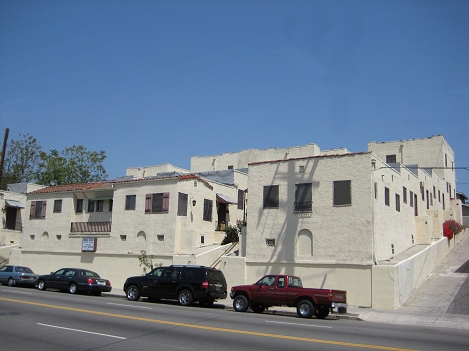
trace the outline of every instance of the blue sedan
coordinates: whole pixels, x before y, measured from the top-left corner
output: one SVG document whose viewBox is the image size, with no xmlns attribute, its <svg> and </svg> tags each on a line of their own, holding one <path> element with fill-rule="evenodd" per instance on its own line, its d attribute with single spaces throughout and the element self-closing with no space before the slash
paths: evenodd
<svg viewBox="0 0 469 351">
<path fill-rule="evenodd" d="M 0 268 L 0 284 L 6 284 L 9 286 L 26 286 L 35 287 L 35 281 L 39 274 L 34 274 L 34 272 L 28 267 L 11 265 L 7 265 Z"/>
</svg>

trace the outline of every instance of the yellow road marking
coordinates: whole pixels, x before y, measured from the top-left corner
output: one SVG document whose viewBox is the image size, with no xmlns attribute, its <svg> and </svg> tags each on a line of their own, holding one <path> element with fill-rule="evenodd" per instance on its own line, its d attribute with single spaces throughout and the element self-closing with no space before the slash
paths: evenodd
<svg viewBox="0 0 469 351">
<path fill-rule="evenodd" d="M 346 342 L 334 341 L 320 339 L 300 337 L 248 331 L 242 330 L 237 330 L 215 327 L 203 326 L 192 324 L 176 322 L 132 316 L 96 311 L 62 306 L 58 306 L 34 302 L 5 298 L 0 298 L 0 300 L 37 306 L 42 307 L 51 308 L 70 311 L 104 316 L 132 320 L 182 327 L 230 333 L 255 336 L 274 338 L 300 341 L 336 345 L 371 349 L 395 351 L 415 351 L 417 350 L 366 344 L 362 344 Z"/>
</svg>

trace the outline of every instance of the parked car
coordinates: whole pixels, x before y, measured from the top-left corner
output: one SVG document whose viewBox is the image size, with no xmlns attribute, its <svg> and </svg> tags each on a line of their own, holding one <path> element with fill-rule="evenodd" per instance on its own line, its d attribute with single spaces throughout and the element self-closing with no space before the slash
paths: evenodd
<svg viewBox="0 0 469 351">
<path fill-rule="evenodd" d="M 11 265 L 7 265 L 0 268 L 0 283 L 5 284 L 9 286 L 29 286 L 34 287 L 36 278 L 39 276 L 33 272 L 29 267 Z"/>
<path fill-rule="evenodd" d="M 274 306 L 282 306 L 295 307 L 299 316 L 305 318 L 311 318 L 313 315 L 320 319 L 327 317 L 330 311 L 333 306 L 346 309 L 347 305 L 346 298 L 346 291 L 342 290 L 325 289 L 317 288 L 304 288 L 300 277 L 287 275 L 266 275 L 251 285 L 245 285 L 235 286 L 231 288 L 230 296 L 233 300 L 233 307 L 236 312 L 244 312 L 250 307 L 255 313 L 261 313 L 267 308 Z"/>
<path fill-rule="evenodd" d="M 102 292 L 109 292 L 113 289 L 109 280 L 101 278 L 97 273 L 86 269 L 76 268 L 61 268 L 55 272 L 51 272 L 51 274 L 38 276 L 36 283 L 39 290 L 44 290 L 49 288 L 54 289 L 59 289 L 60 291 L 67 292 L 74 294 L 78 292 L 89 292 L 95 295 L 101 295 Z"/>
<path fill-rule="evenodd" d="M 186 266 L 172 265 L 165 267 L 159 267 L 154 269 L 150 272 L 143 276 L 136 276 L 127 278 L 123 288 L 128 300 L 135 301 L 142 297 L 148 297 L 150 301 L 158 301 L 161 299 L 169 299 L 178 300 L 180 305 L 186 306 L 191 305 L 194 301 L 198 301 L 200 305 L 207 307 L 211 307 L 216 299 L 225 299 L 227 296 L 227 285 L 223 272 L 214 268 L 202 266 Z"/>
</svg>

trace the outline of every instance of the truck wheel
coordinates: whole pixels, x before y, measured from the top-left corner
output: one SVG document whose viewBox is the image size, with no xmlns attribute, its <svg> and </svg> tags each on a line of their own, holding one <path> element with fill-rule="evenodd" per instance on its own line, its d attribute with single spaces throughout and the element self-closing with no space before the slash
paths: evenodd
<svg viewBox="0 0 469 351">
<path fill-rule="evenodd" d="M 326 306 L 322 305 L 320 305 L 317 310 L 315 314 L 316 318 L 321 319 L 323 319 L 327 317 L 329 313 L 330 309 Z"/>
<path fill-rule="evenodd" d="M 233 305 L 234 310 L 238 312 L 244 312 L 248 309 L 249 303 L 247 298 L 243 295 L 239 295 L 234 298 Z"/>
<path fill-rule="evenodd" d="M 313 315 L 315 311 L 314 305 L 311 301 L 307 300 L 303 300 L 299 302 L 297 306 L 297 313 L 300 317 L 305 318 L 311 318 Z"/>
<path fill-rule="evenodd" d="M 140 297 L 140 293 L 138 287 L 135 285 L 130 285 L 126 290 L 126 296 L 128 300 L 133 301 L 137 301 Z"/>
<path fill-rule="evenodd" d="M 253 304 L 252 306 L 252 310 L 256 313 L 261 313 L 265 311 L 265 306 L 261 304 Z"/>
<path fill-rule="evenodd" d="M 193 301 L 192 293 L 188 290 L 181 290 L 178 295 L 178 300 L 180 304 L 180 305 L 185 306 L 191 305 Z"/>
</svg>

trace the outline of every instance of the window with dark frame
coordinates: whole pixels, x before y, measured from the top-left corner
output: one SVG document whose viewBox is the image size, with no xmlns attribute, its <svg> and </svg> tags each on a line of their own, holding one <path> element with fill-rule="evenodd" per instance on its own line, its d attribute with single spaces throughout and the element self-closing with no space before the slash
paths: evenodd
<svg viewBox="0 0 469 351">
<path fill-rule="evenodd" d="M 399 194 L 395 194 L 396 207 L 396 211 L 400 212 L 400 196 Z"/>
<path fill-rule="evenodd" d="M 410 207 L 413 207 L 414 195 L 412 191 L 410 191 L 409 196 L 409 201 Z"/>
<path fill-rule="evenodd" d="M 396 160 L 396 155 L 386 155 L 386 163 L 390 164 L 391 163 L 397 163 Z"/>
<path fill-rule="evenodd" d="M 403 203 L 407 203 L 407 188 L 405 187 L 403 187 L 403 195 L 402 193 L 403 197 Z"/>
<path fill-rule="evenodd" d="M 240 189 L 238 189 L 238 193 L 237 208 L 242 210 L 243 208 L 244 210 L 245 193 L 245 191 Z"/>
<path fill-rule="evenodd" d="M 312 213 L 312 183 L 303 183 L 301 184 L 296 184 L 295 195 L 294 209 L 294 213 Z"/>
<path fill-rule="evenodd" d="M 347 206 L 352 204 L 351 201 L 351 180 L 343 180 L 341 181 L 334 181 L 333 184 L 333 205 L 336 206 Z"/>
<path fill-rule="evenodd" d="M 269 208 L 278 208 L 279 206 L 279 186 L 277 185 L 273 185 L 269 186 L 264 186 L 263 189 L 263 207 L 264 209 Z"/>
<path fill-rule="evenodd" d="M 30 215 L 30 219 L 45 219 L 46 215 L 46 207 L 47 201 L 33 201 L 31 202 Z"/>
<path fill-rule="evenodd" d="M 178 207 L 177 216 L 187 216 L 188 202 L 188 194 L 183 193 L 179 192 L 178 195 Z"/>
<path fill-rule="evenodd" d="M 61 213 L 62 207 L 62 200 L 54 200 L 54 205 L 53 212 L 56 213 Z"/>
<path fill-rule="evenodd" d="M 125 206 L 125 210 L 135 210 L 136 208 L 136 195 L 126 195 Z"/>
<path fill-rule="evenodd" d="M 95 204 L 95 200 L 89 200 L 88 203 L 88 211 L 86 212 L 94 212 Z"/>
<path fill-rule="evenodd" d="M 385 187 L 385 204 L 386 206 L 390 206 L 390 197 L 389 188 Z"/>
<path fill-rule="evenodd" d="M 169 193 L 157 193 L 153 194 L 146 194 L 145 209 L 145 213 L 168 213 L 169 209 Z"/>
<path fill-rule="evenodd" d="M 111 212 L 112 212 L 113 208 L 113 199 L 111 199 L 109 200 L 109 204 L 108 211 Z"/>
<path fill-rule="evenodd" d="M 204 203 L 203 220 L 206 221 L 212 221 L 213 204 L 213 200 L 205 199 L 204 198 Z"/>
<path fill-rule="evenodd" d="M 104 210 L 104 200 L 96 200 L 96 212 L 103 212 Z"/>
<path fill-rule="evenodd" d="M 82 213 L 83 211 L 83 199 L 77 199 L 76 204 L 76 213 Z"/>
</svg>

